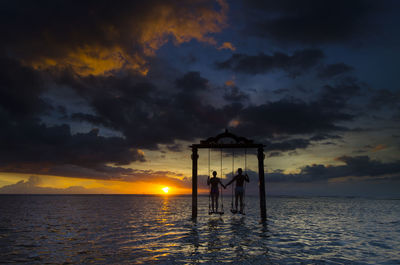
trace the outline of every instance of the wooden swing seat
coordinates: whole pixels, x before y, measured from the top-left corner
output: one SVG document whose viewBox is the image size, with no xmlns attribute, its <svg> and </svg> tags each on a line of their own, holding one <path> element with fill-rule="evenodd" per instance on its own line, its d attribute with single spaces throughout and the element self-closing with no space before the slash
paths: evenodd
<svg viewBox="0 0 400 265">
<path fill-rule="evenodd" d="M 236 214 L 238 214 L 247 215 L 243 212 L 239 211 L 232 209 L 231 208 L 231 213 Z"/>
<path fill-rule="evenodd" d="M 209 211 L 209 215 L 216 214 L 223 215 L 224 213 L 224 211 Z"/>
</svg>

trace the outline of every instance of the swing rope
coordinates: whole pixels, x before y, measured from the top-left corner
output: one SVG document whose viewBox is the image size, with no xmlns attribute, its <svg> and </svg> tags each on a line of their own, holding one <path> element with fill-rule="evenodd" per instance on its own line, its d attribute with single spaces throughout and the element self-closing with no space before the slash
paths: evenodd
<svg viewBox="0 0 400 265">
<path fill-rule="evenodd" d="M 222 185 L 220 185 L 220 189 L 221 193 L 220 191 L 221 205 L 221 212 L 223 215 L 224 211 L 223 198 L 223 194 Z M 221 150 L 221 181 L 223 177 L 222 173 L 223 175 L 222 171 L 223 173 L 222 164 L 222 147 Z M 222 184 L 222 181 L 221 182 Z"/>
<path fill-rule="evenodd" d="M 235 211 L 234 210 L 234 185 L 232 185 L 231 188 L 231 212 Z M 232 152 L 232 180 L 234 176 L 234 174 L 234 149 Z"/>
</svg>

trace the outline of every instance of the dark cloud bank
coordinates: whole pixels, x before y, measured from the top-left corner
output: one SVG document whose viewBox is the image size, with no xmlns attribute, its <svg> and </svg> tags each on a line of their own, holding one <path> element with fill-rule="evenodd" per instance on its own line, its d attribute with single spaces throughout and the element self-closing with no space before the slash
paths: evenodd
<svg viewBox="0 0 400 265">
<path fill-rule="evenodd" d="M 358 40 L 374 31 L 376 32 L 378 28 L 374 26 L 373 15 L 382 10 L 382 4 L 378 5 L 376 1 L 370 1 L 358 0 L 349 2 L 344 0 L 336 1 L 320 1 L 316 0 L 298 1 L 294 0 L 274 1 L 251 0 L 245 2 L 247 14 L 246 19 L 247 19 L 246 32 L 255 36 L 263 38 L 268 38 L 282 43 L 313 44 L 346 42 L 344 41 Z M 364 27 L 368 23 L 368 28 Z"/>
<path fill-rule="evenodd" d="M 94 76 L 82 77 L 67 71 L 52 72 L 49 78 L 49 73 L 33 70 L 10 59 L 3 59 L 2 97 L 0 108 L 0 118 L 3 126 L 1 132 L 0 166 L 2 171 L 11 172 L 46 174 L 105 179 L 137 179 L 140 174 L 133 170 L 120 167 L 136 161 L 145 161 L 145 157 L 139 148 L 158 149 L 159 144 L 175 145 L 175 140 L 185 140 L 192 141 L 197 138 L 205 138 L 227 127 L 232 120 L 238 120 L 239 124 L 233 129 L 236 133 L 256 138 L 266 143 L 269 152 L 283 152 L 306 148 L 314 142 L 329 139 L 341 139 L 334 133 L 348 130 L 339 123 L 353 120 L 353 115 L 345 111 L 347 100 L 359 89 L 356 84 L 340 84 L 336 86 L 326 86 L 317 100 L 308 102 L 302 100 L 288 99 L 256 105 L 243 105 L 234 100 L 239 91 L 234 91 L 225 105 L 213 106 L 207 103 L 211 88 L 208 80 L 196 72 L 188 72 L 166 87 L 158 87 L 148 80 L 139 77 L 121 76 Z M 58 125 L 49 125 L 42 122 L 40 118 L 57 109 L 41 97 L 50 87 L 44 83 L 50 79 L 55 83 L 69 86 L 92 107 L 94 113 L 64 113 L 68 118 L 62 122 L 72 120 L 92 125 L 96 128 L 86 132 L 72 134 L 70 126 L 66 123 Z M 107 137 L 100 135 L 97 128 L 107 128 L 120 132 L 123 136 Z M 310 136 L 306 138 L 293 138 L 282 141 L 269 141 L 276 135 L 295 136 L 299 134 Z M 28 76 L 20 80 L 19 75 Z M 147 172 L 151 175 L 157 173 Z"/>
</svg>

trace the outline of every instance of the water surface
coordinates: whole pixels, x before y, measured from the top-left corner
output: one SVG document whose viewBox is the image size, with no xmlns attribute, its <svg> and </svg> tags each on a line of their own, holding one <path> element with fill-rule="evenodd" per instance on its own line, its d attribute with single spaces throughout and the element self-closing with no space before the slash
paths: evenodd
<svg viewBox="0 0 400 265">
<path fill-rule="evenodd" d="M 268 220 L 266 224 L 259 223 L 258 197 L 247 197 L 246 216 L 233 215 L 229 212 L 230 198 L 225 198 L 224 206 L 226 214 L 221 217 L 208 215 L 208 197 L 199 197 L 199 216 L 197 222 L 191 222 L 191 197 L 131 196 L 106 195 L 40 196 L 12 196 L 2 195 L 0 199 L 0 263 L 53 264 L 57 263 L 132 264 L 203 264 L 226 263 L 255 264 L 400 264 L 400 201 L 352 198 L 294 198 L 272 197 L 267 199 L 267 210 Z"/>
</svg>

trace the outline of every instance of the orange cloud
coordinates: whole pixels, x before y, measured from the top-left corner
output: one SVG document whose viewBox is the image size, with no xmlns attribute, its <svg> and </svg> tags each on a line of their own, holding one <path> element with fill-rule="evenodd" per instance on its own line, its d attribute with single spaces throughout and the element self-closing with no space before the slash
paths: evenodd
<svg viewBox="0 0 400 265">
<path fill-rule="evenodd" d="M 372 148 L 372 152 L 375 152 L 383 150 L 387 148 L 388 147 L 384 144 L 378 144 L 378 145 Z"/>
<path fill-rule="evenodd" d="M 228 42 L 224 42 L 219 48 L 218 46 L 218 50 L 227 49 L 232 50 L 230 51 L 235 51 L 236 49 L 236 48 L 232 43 Z"/>
<path fill-rule="evenodd" d="M 226 86 L 235 86 L 235 84 L 234 80 L 229 80 L 224 83 Z"/>
<path fill-rule="evenodd" d="M 43 57 L 37 59 L 31 62 L 25 62 L 25 64 L 29 64 L 36 69 L 45 69 L 51 67 L 67 67 L 72 69 L 76 73 L 83 76 L 92 75 L 102 75 L 111 74 L 112 71 L 120 69 L 124 67 L 144 75 L 146 75 L 148 71 L 148 67 L 144 58 L 136 54 L 135 55 L 131 55 L 126 52 L 120 47 L 116 47 L 106 48 L 98 46 L 91 46 L 87 45 L 84 47 L 80 47 L 74 50 L 69 51 L 65 56 L 59 58 Z"/>
<path fill-rule="evenodd" d="M 180 10 L 166 5 L 158 7 L 145 23 L 139 40 L 143 48 L 146 55 L 152 55 L 172 37 L 174 42 L 176 45 L 188 42 L 193 39 L 198 41 L 216 45 L 216 40 L 208 34 L 212 33 L 219 33 L 226 25 L 228 6 L 224 0 L 219 0 L 218 2 L 221 8 L 220 12 L 206 7 L 201 7 L 197 9 L 197 12 L 192 13 L 185 10 Z"/>
<path fill-rule="evenodd" d="M 131 70 L 145 76 L 149 69 L 146 57 L 155 56 L 156 51 L 171 40 L 176 45 L 195 40 L 217 46 L 217 41 L 210 34 L 220 33 L 227 25 L 228 4 L 223 0 L 218 0 L 219 10 L 214 9 L 214 5 L 206 1 L 198 0 L 182 5 L 177 5 L 173 3 L 161 2 L 152 6 L 139 15 L 134 13 L 120 27 L 103 25 L 96 29 L 102 35 L 98 40 L 84 41 L 85 35 L 78 36 L 78 40 L 70 44 L 57 41 L 46 35 L 46 39 L 35 41 L 38 43 L 43 42 L 51 46 L 53 51 L 40 50 L 31 58 L 22 58 L 24 63 L 38 69 L 44 69 L 54 67 L 69 68 L 81 76 L 110 74 L 121 69 Z M 220 47 L 225 48 L 234 48 L 230 43 L 226 42 Z"/>
<path fill-rule="evenodd" d="M 237 127 L 240 123 L 240 121 L 235 119 L 233 121 L 232 119 L 229 123 L 229 127 Z"/>
</svg>

